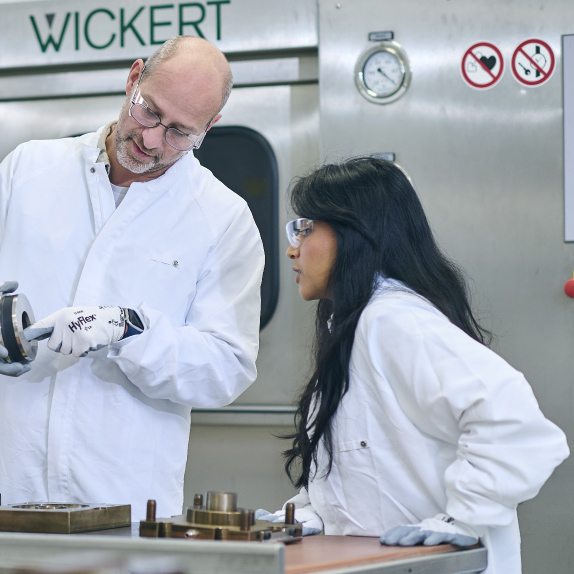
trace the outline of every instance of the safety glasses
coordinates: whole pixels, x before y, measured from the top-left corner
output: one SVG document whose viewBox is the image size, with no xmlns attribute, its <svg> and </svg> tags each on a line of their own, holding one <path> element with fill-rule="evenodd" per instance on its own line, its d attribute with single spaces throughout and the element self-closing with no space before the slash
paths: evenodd
<svg viewBox="0 0 574 574">
<path fill-rule="evenodd" d="M 289 243 L 294 248 L 298 248 L 301 244 L 303 239 L 309 235 L 313 230 L 313 220 L 305 218 L 298 218 L 287 223 L 286 228 L 286 232 Z"/>
<path fill-rule="evenodd" d="M 154 128 L 161 125 L 164 129 L 164 138 L 169 145 L 179 151 L 186 151 L 199 148 L 204 138 L 212 120 L 207 124 L 202 133 L 198 135 L 190 134 L 186 134 L 176 128 L 166 126 L 162 123 L 160 118 L 154 111 L 149 108 L 147 103 L 140 94 L 140 83 L 145 69 L 145 65 L 139 78 L 131 100 L 131 105 L 129 109 L 129 115 L 142 126 L 149 128 Z"/>
</svg>

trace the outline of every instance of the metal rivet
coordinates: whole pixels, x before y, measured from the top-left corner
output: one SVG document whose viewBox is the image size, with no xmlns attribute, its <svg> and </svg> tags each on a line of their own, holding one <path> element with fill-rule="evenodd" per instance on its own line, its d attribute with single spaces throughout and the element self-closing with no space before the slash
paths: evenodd
<svg viewBox="0 0 574 574">
<path fill-rule="evenodd" d="M 360 447 L 366 447 L 367 445 L 367 444 L 365 441 L 361 441 L 360 445 L 362 446 Z"/>
<path fill-rule="evenodd" d="M 91 169 L 90 167 L 90 172 L 93 173 L 95 173 L 95 169 L 93 166 Z"/>
</svg>

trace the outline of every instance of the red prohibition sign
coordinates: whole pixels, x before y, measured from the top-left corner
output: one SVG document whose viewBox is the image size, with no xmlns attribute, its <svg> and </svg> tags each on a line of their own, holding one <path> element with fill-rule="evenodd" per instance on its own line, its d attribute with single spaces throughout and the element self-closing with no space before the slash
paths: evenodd
<svg viewBox="0 0 574 574">
<path fill-rule="evenodd" d="M 501 51 L 493 44 L 486 42 L 478 42 L 469 48 L 465 53 L 462 59 L 461 66 L 461 70 L 463 78 L 470 86 L 479 89 L 485 89 L 493 86 L 500 81 L 504 70 L 504 62 Z M 480 76 L 480 81 L 470 76 L 474 71 L 478 71 Z M 486 50 L 491 56 L 482 55 L 481 50 Z"/>
<path fill-rule="evenodd" d="M 513 54 L 511 62 L 511 69 L 516 80 L 520 83 L 527 86 L 538 86 L 548 81 L 554 72 L 555 66 L 555 57 L 552 49 L 546 42 L 536 39 L 530 39 L 521 43 L 516 49 Z M 529 44 L 533 46 L 534 50 L 525 49 Z M 532 81 L 529 79 L 530 73 L 533 73 Z M 519 56 L 522 61 L 519 61 Z"/>
</svg>

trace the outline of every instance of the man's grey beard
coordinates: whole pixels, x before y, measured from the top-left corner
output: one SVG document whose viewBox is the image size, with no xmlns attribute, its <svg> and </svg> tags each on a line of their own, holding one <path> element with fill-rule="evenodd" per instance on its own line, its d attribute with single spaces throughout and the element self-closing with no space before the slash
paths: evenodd
<svg viewBox="0 0 574 574">
<path fill-rule="evenodd" d="M 151 155 L 149 160 L 141 160 L 135 157 L 131 154 L 129 149 L 131 140 L 135 141 L 135 137 L 133 133 L 128 133 L 126 137 L 121 137 L 116 129 L 116 141 L 117 159 L 121 166 L 135 174 L 143 174 L 160 170 L 170 166 L 180 158 L 176 157 L 170 163 L 162 163 L 160 157 L 156 155 Z"/>
</svg>

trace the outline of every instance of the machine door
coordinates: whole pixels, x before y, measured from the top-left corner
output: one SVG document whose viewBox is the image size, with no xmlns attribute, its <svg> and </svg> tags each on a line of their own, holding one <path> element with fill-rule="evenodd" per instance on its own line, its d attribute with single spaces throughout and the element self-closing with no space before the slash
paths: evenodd
<svg viewBox="0 0 574 574">
<path fill-rule="evenodd" d="M 245 200 L 248 204 L 260 232 L 267 259 L 264 271 L 261 289 L 261 330 L 267 325 L 273 314 L 277 303 L 279 284 L 277 214 L 278 180 L 277 163 L 275 155 L 268 141 L 259 133 L 252 129 L 240 126 L 216 127 L 212 129 L 199 150 L 193 152 L 202 165 L 207 168 L 222 182 Z"/>
</svg>

